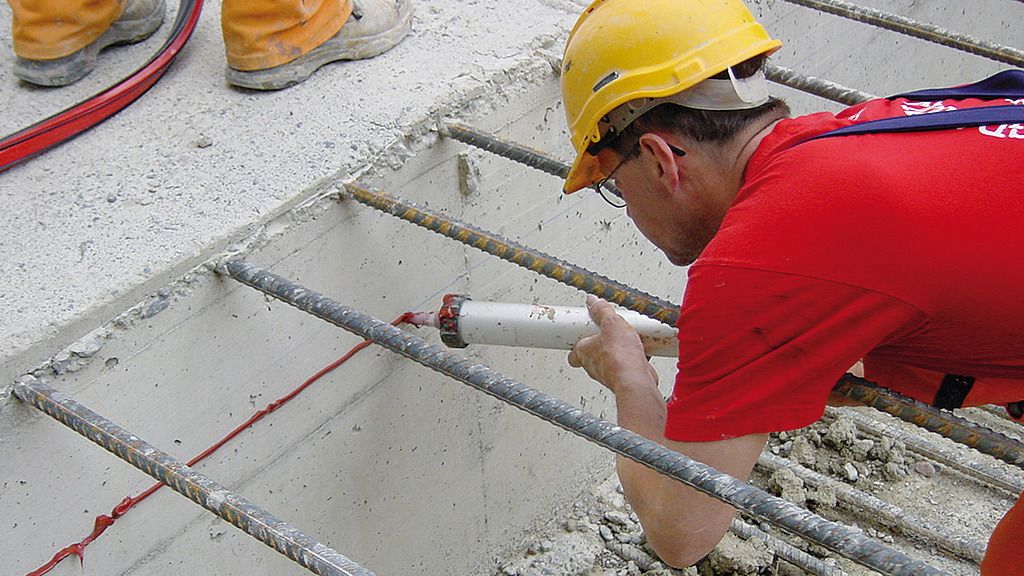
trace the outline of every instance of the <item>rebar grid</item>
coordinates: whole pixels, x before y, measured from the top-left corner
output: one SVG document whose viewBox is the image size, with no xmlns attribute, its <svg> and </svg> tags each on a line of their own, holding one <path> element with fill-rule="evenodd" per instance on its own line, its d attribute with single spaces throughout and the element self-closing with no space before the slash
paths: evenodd
<svg viewBox="0 0 1024 576">
<path fill-rule="evenodd" d="M 1024 50 L 1001 45 L 964 34 L 950 31 L 940 27 L 901 16 L 839 0 L 784 0 L 788 2 L 875 26 L 997 61 L 1020 67 L 1024 66 Z"/>
<path fill-rule="evenodd" d="M 946 573 L 870 539 L 859 532 L 824 519 L 810 512 L 670 450 L 659 444 L 544 393 L 530 388 L 487 367 L 402 331 L 387 323 L 340 304 L 284 278 L 240 260 L 230 260 L 218 266 L 218 270 L 240 282 L 373 342 L 407 358 L 468 385 L 692 487 L 702 492 L 840 554 L 860 564 L 885 574 L 904 576 L 942 575 Z"/>
<path fill-rule="evenodd" d="M 759 457 L 757 465 L 770 473 L 787 468 L 808 485 L 813 486 L 828 486 L 835 492 L 837 499 L 849 509 L 860 514 L 869 515 L 872 520 L 898 530 L 904 533 L 916 536 L 962 558 L 980 563 L 985 553 L 985 546 L 978 542 L 952 532 L 940 526 L 933 525 L 928 521 L 867 493 L 765 450 Z"/>
<path fill-rule="evenodd" d="M 312 572 L 322 576 L 373 576 L 373 573 L 253 504 L 247 500 L 173 458 L 67 396 L 35 378 L 25 377 L 15 382 L 13 392 L 16 397 L 41 411 L 228 522 Z"/>
</svg>

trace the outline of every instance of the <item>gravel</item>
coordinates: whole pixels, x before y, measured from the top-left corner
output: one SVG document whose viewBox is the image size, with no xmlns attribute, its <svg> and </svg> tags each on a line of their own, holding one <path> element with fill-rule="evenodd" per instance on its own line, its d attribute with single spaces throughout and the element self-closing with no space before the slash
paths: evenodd
<svg viewBox="0 0 1024 576">
<path fill-rule="evenodd" d="M 802 430 L 772 434 L 768 450 L 897 506 L 963 536 L 986 542 L 991 529 L 1014 501 L 1013 496 L 908 452 L 903 442 L 886 437 L 865 438 L 851 419 L 842 415 L 830 422 L 821 421 Z M 503 562 L 495 575 L 513 576 L 565 575 L 592 576 L 770 576 L 798 576 L 807 572 L 778 558 L 766 544 L 728 533 L 716 549 L 695 566 L 680 571 L 663 565 L 647 544 L 637 518 L 623 498 L 621 487 L 614 475 L 580 497 L 567 514 L 552 521 L 552 529 L 541 534 L 518 555 Z M 867 535 L 956 576 L 976 576 L 977 565 L 938 550 L 934 543 L 923 542 L 876 524 L 871 510 L 851 511 L 837 507 L 835 488 L 827 486 L 809 486 L 791 470 L 783 467 L 768 474 L 755 471 L 750 482 L 829 519 L 862 529 Z M 743 518 L 778 538 L 821 560 L 840 573 L 855 576 L 877 574 L 817 545 L 796 539 L 752 518 Z M 923 435 L 914 427 L 866 409 L 857 409 L 877 419 Z M 998 463 L 986 456 L 969 452 L 971 457 L 1019 475 L 1020 470 Z"/>
</svg>

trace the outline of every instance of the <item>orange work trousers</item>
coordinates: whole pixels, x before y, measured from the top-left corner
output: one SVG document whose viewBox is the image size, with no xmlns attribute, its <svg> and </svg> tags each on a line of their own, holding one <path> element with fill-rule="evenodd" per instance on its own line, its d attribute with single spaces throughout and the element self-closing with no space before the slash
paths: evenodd
<svg viewBox="0 0 1024 576">
<path fill-rule="evenodd" d="M 71 54 L 93 42 L 108 29 L 113 22 L 119 18 L 123 11 L 123 3 L 116 0 L 8 0 L 13 13 L 12 28 L 13 48 L 18 57 L 33 60 L 52 60 Z"/>
<path fill-rule="evenodd" d="M 1024 573 L 1024 558 L 1021 553 L 1024 549 L 1024 496 L 1020 496 L 1016 503 L 997 525 L 990 538 L 985 557 L 982 562 L 980 572 L 981 576 L 1014 576 Z"/>
<path fill-rule="evenodd" d="M 317 47 L 338 32 L 351 14 L 352 8 L 351 0 L 224 0 L 222 7 L 222 29 L 229 66 L 239 70 L 253 70 L 269 68 L 289 62 Z M 83 48 L 98 38 L 120 17 L 128 0 L 8 0 L 13 12 L 12 32 L 14 51 L 19 57 L 35 60 L 59 59 Z"/>
<path fill-rule="evenodd" d="M 289 62 L 319 46 L 338 32 L 349 17 L 352 11 L 351 0 L 223 0 L 222 11 L 222 27 L 228 65 L 234 69 L 248 71 L 269 68 Z"/>
</svg>

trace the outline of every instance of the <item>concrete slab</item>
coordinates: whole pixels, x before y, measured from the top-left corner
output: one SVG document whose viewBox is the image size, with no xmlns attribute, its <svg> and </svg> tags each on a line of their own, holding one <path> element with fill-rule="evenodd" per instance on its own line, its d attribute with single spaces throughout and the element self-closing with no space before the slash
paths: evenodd
<svg viewBox="0 0 1024 576">
<path fill-rule="evenodd" d="M 416 4 L 412 34 L 394 50 L 369 61 L 340 63 L 323 69 L 308 81 L 282 92 L 264 93 L 235 90 L 226 85 L 218 2 L 207 2 L 194 36 L 170 72 L 144 97 L 112 119 L 79 138 L 0 176 L 4 210 L 0 223 L 0 304 L 5 312 L 0 319 L 0 379 L 5 381 L 89 330 L 88 325 L 119 312 L 116 302 L 138 300 L 240 236 L 312 194 L 320 181 L 341 172 L 354 171 L 399 141 L 411 126 L 495 81 L 494 76 L 543 46 L 558 52 L 553 39 L 569 27 L 579 6 L 569 1 L 474 2 L 443 0 Z M 9 133 L 31 121 L 45 117 L 111 83 L 140 64 L 157 49 L 169 27 L 142 45 L 106 50 L 96 73 L 74 87 L 48 90 L 27 88 L 10 74 L 11 48 L 4 44 L 0 69 L 0 132 Z M 9 38 L 9 7 L 0 7 L 0 37 Z M 15 368 L 11 359 L 31 350 Z M 207 148 L 196 145 L 204 136 L 212 142 Z"/>
</svg>

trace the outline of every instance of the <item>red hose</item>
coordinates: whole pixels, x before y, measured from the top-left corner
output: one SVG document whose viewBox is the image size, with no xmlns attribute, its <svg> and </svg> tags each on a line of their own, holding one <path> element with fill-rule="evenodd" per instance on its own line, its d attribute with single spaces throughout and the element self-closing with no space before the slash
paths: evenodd
<svg viewBox="0 0 1024 576">
<path fill-rule="evenodd" d="M 88 99 L 33 125 L 0 140 L 0 173 L 16 164 L 31 158 L 59 144 L 72 138 L 112 116 L 129 105 L 143 94 L 164 74 L 188 40 L 198 20 L 204 0 L 182 0 L 171 36 L 158 53 L 143 66 L 117 84 L 104 90 Z"/>
</svg>

